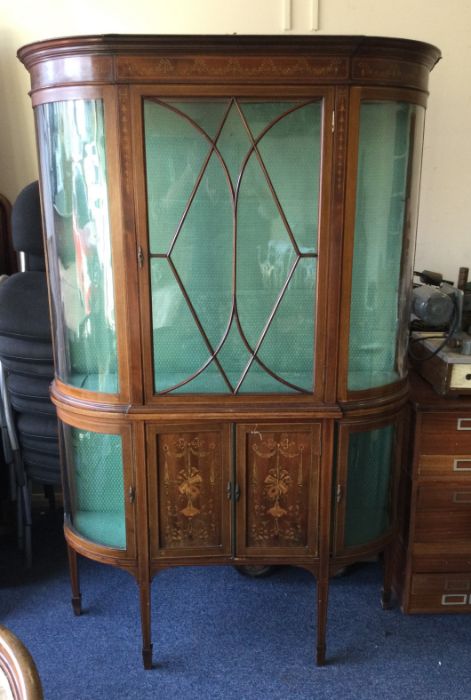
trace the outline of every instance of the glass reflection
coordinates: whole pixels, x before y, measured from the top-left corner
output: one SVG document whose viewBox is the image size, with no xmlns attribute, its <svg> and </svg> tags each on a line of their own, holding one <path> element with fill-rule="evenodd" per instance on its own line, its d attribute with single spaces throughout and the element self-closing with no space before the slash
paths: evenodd
<svg viewBox="0 0 471 700">
<path fill-rule="evenodd" d="M 107 188 L 103 105 L 101 100 L 71 100 L 41 105 L 38 109 L 38 127 L 41 132 L 41 166 L 43 177 L 44 202 L 54 330 L 56 339 L 56 373 L 61 380 L 76 387 L 99 392 L 114 393 L 118 391 L 115 315 Z"/>
<path fill-rule="evenodd" d="M 412 242 L 415 234 L 416 219 L 411 219 L 410 213 L 416 208 L 423 124 L 423 108 L 409 103 L 388 101 L 380 102 L 371 101 L 361 104 L 356 204 L 351 300 L 348 386 L 350 390 L 368 389 L 389 384 L 398 380 L 404 373 L 404 355 L 403 328 L 407 320 L 399 315 L 399 309 L 404 306 L 404 289 L 400 289 L 402 275 L 406 285 L 411 279 Z"/>
</svg>

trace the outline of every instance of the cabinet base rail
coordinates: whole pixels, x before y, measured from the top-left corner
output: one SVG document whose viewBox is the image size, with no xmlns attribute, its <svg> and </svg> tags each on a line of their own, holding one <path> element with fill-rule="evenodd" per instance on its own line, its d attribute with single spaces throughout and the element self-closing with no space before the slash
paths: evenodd
<svg viewBox="0 0 471 700">
<path fill-rule="evenodd" d="M 318 574 L 318 566 L 309 567 L 305 563 L 301 567 L 310 571 L 317 580 L 317 630 L 316 653 L 315 657 L 317 666 L 322 666 L 327 663 L 326 654 L 326 641 L 327 619 L 330 575 Z M 139 590 L 142 643 L 142 657 L 144 670 L 150 670 L 156 667 L 153 662 L 153 645 L 151 639 L 151 577 L 146 576 L 141 579 L 137 574 L 136 579 Z M 73 612 L 77 616 L 82 613 L 82 596 L 80 588 L 78 555 L 72 546 L 67 544 L 72 595 L 71 600 Z M 384 610 L 391 609 L 391 569 L 389 547 L 384 551 L 384 564 L 383 585 L 381 593 L 381 603 Z M 278 566 L 280 562 L 274 562 L 266 562 L 267 566 Z M 295 566 L 299 564 L 283 562 L 284 566 Z M 247 566 L 251 566 L 253 562 L 245 560 L 237 560 L 245 562 Z M 169 568 L 169 564 L 160 568 L 159 571 Z M 174 566 L 180 566 L 180 562 Z"/>
</svg>

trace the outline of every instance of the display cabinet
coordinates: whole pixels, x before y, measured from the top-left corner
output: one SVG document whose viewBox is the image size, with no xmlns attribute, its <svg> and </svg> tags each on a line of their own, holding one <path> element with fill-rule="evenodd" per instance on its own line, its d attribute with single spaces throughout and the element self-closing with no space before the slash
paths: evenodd
<svg viewBox="0 0 471 700">
<path fill-rule="evenodd" d="M 52 394 L 62 426 L 66 538 L 68 542 L 75 613 L 81 612 L 77 553 L 127 570 L 136 577 L 140 592 L 144 666 L 152 666 L 150 586 L 153 576 L 166 566 L 198 564 L 260 565 L 293 564 L 307 568 L 317 577 L 317 663 L 324 663 L 329 576 L 352 562 L 385 551 L 384 602 L 388 600 L 391 583 L 390 549 L 396 526 L 396 484 L 408 390 L 405 356 L 422 141 L 429 72 L 440 56 L 436 47 L 409 40 L 356 37 L 200 37 L 107 35 L 58 39 L 23 46 L 18 55 L 30 72 L 38 141 L 56 371 Z"/>
</svg>

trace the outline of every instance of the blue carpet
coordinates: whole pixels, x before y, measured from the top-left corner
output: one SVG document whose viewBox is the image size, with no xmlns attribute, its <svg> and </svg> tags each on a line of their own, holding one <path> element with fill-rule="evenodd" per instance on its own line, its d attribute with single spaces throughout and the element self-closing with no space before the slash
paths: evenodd
<svg viewBox="0 0 471 700">
<path fill-rule="evenodd" d="M 462 699 L 471 697 L 471 629 L 468 615 L 404 616 L 397 608 L 386 612 L 378 605 L 382 574 L 377 564 L 367 564 L 331 582 L 327 645 L 328 664 L 320 669 L 315 666 L 315 582 L 309 573 L 293 568 L 281 568 L 266 579 L 246 579 L 231 567 L 177 568 L 165 571 L 153 580 L 152 625 L 155 669 L 144 672 L 141 663 L 141 644 L 137 587 L 130 574 L 80 558 L 80 566 L 84 613 L 79 619 L 72 615 L 66 558 L 58 521 L 51 525 L 35 524 L 34 565 L 32 572 L 26 573 L 13 547 L 2 547 L 7 556 L 0 567 L 0 620 L 21 638 L 35 658 L 44 687 L 46 700 L 117 700 L 163 698 L 167 700 L 231 699 L 316 700 Z"/>
</svg>

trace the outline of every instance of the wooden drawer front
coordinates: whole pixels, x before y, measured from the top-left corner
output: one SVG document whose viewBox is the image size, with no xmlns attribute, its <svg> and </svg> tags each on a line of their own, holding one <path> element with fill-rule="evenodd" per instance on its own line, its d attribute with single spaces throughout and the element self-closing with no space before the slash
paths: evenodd
<svg viewBox="0 0 471 700">
<path fill-rule="evenodd" d="M 409 612 L 471 612 L 471 574 L 414 574 L 412 577 Z"/>
<path fill-rule="evenodd" d="M 442 486 L 436 486 L 420 485 L 417 494 L 416 507 L 418 512 L 430 510 L 437 510 L 446 509 L 447 512 L 458 510 L 469 511 L 471 514 L 471 483 L 467 484 L 460 483 L 447 483 Z"/>
<path fill-rule="evenodd" d="M 420 455 L 418 462 L 418 476 L 446 476 L 454 478 L 467 479 L 471 480 L 471 453 L 466 454 L 438 455 Z"/>
<path fill-rule="evenodd" d="M 414 541 L 421 543 L 433 543 L 439 546 L 443 544 L 454 543 L 460 542 L 464 547 L 465 551 L 471 553 L 471 506 L 465 509 L 461 509 L 450 511 L 417 511 L 414 533 Z"/>
<path fill-rule="evenodd" d="M 448 413 L 426 414 L 422 416 L 419 451 L 422 454 L 437 454 L 441 455 L 446 454 L 469 455 L 471 458 L 471 416 L 469 412 L 464 414 Z"/>
<path fill-rule="evenodd" d="M 414 556 L 412 562 L 412 570 L 414 573 L 443 572 L 458 572 L 462 573 L 471 572 L 471 556 L 456 556 L 445 554 L 441 555 L 438 553 L 435 555 Z"/>
</svg>

